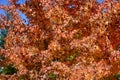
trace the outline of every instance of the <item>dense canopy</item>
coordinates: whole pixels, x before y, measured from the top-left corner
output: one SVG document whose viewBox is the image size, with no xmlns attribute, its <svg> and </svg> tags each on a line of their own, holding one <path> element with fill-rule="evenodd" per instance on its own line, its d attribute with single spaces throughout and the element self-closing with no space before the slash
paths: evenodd
<svg viewBox="0 0 120 80">
<path fill-rule="evenodd" d="M 5 67 L 3 72 L 0 71 L 0 80 L 7 80 L 5 79 L 12 80 L 110 80 L 116 79 L 120 80 L 120 0 L 113 1 L 115 0 L 106 0 L 101 4 L 96 2 L 96 0 L 28 0 L 23 4 L 18 4 L 16 0 L 9 0 L 9 6 L 0 5 L 0 8 L 6 10 L 8 15 L 0 15 L 0 28 L 8 31 L 4 39 L 4 44 L 0 50 L 0 55 L 5 57 L 0 59 L 0 67 Z M 22 20 L 19 14 L 19 10 L 26 15 L 28 19 L 28 24 L 25 24 L 25 20 Z M 13 72 L 10 71 L 11 68 Z"/>
</svg>

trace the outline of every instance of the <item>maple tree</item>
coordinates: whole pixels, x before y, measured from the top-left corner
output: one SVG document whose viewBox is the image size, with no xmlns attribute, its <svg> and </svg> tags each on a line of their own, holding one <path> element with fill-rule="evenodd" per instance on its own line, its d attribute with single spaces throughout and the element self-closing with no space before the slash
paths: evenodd
<svg viewBox="0 0 120 80">
<path fill-rule="evenodd" d="M 7 75 L 8 72 L 0 74 L 0 79 L 7 80 L 5 79 L 12 80 L 68 80 L 101 80 L 120 79 L 120 1 L 109 0 L 105 0 L 102 4 L 98 4 L 95 0 L 27 0 L 25 4 L 17 4 L 17 0 L 9 0 L 10 4 L 11 5 L 7 6 L 1 5 L 0 8 L 5 10 L 12 15 L 10 19 L 5 16 L 1 15 L 0 20 L 0 28 L 3 29 L 8 28 L 8 33 L 5 38 L 5 42 L 4 47 L 0 49 L 0 55 L 2 55 L 6 58 L 0 62 L 1 64 L 0 66 L 6 66 L 9 64 L 13 64 L 7 68 L 3 70 L 13 69 L 15 71 L 11 75 Z M 24 22 L 19 15 L 18 10 L 23 12 L 29 20 L 28 24 L 24 24 Z M 12 68 L 15 67 L 16 69 Z"/>
</svg>

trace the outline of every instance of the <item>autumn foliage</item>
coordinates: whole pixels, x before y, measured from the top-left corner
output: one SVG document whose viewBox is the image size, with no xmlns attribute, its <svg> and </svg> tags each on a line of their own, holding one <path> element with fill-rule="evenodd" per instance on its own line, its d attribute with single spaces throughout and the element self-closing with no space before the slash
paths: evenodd
<svg viewBox="0 0 120 80">
<path fill-rule="evenodd" d="M 0 79 L 4 80 L 8 79 L 9 80 L 112 80 L 117 80 L 118 76 L 120 79 L 120 21 L 120 1 L 109 0 L 105 0 L 102 4 L 97 3 L 96 0 L 27 0 L 25 4 L 16 4 L 17 0 L 10 0 L 10 6 L 5 6 L 1 5 L 0 8 L 8 11 L 11 15 L 11 19 L 8 20 L 6 16 L 1 15 L 0 20 L 0 29 L 8 28 L 8 33 L 5 40 L 4 48 L 0 48 L 0 54 L 5 56 L 4 60 L 0 62 L 1 66 L 6 66 L 11 63 L 17 70 L 17 72 L 11 75 L 7 75 L 3 74 L 0 75 Z M 26 15 L 29 20 L 28 24 L 24 24 L 24 20 L 21 20 L 21 16 L 19 16 L 18 10 L 22 12 Z"/>
</svg>

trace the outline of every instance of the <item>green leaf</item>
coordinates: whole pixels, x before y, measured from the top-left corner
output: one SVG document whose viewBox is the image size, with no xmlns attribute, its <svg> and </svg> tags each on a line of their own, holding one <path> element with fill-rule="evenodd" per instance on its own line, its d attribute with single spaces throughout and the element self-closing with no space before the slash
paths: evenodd
<svg viewBox="0 0 120 80">
<path fill-rule="evenodd" d="M 48 76 L 50 79 L 55 80 L 56 80 L 56 75 L 54 73 L 50 73 Z"/>
<path fill-rule="evenodd" d="M 117 80 L 120 80 L 120 74 L 116 74 L 115 77 Z"/>
<path fill-rule="evenodd" d="M 24 78 L 21 74 L 19 77 L 19 80 L 24 80 Z"/>
<path fill-rule="evenodd" d="M 70 55 L 67 59 L 69 61 L 73 61 L 76 56 L 76 54 L 74 54 Z"/>
<path fill-rule="evenodd" d="M 10 64 L 10 65 L 7 66 L 3 68 L 2 73 L 7 75 L 7 74 L 11 75 L 15 73 L 17 73 L 17 69 L 13 67 L 14 66 Z"/>
<path fill-rule="evenodd" d="M 7 35 L 8 31 L 8 29 L 0 29 L 0 47 L 4 48 L 5 41 L 4 40 L 4 39 Z"/>
<path fill-rule="evenodd" d="M 5 38 L 8 32 L 8 29 L 3 29 L 2 31 L 1 29 L 1 33 Z"/>
<path fill-rule="evenodd" d="M 76 34 L 75 37 L 78 39 L 82 39 L 82 36 L 80 34 Z"/>
<path fill-rule="evenodd" d="M 0 75 L 3 71 L 4 67 L 0 67 Z"/>
<path fill-rule="evenodd" d="M 4 35 L 0 35 L 0 40 L 4 40 L 5 36 Z"/>
<path fill-rule="evenodd" d="M 5 40 L 0 40 L 0 46 L 3 47 L 5 42 L 3 41 Z"/>
</svg>

